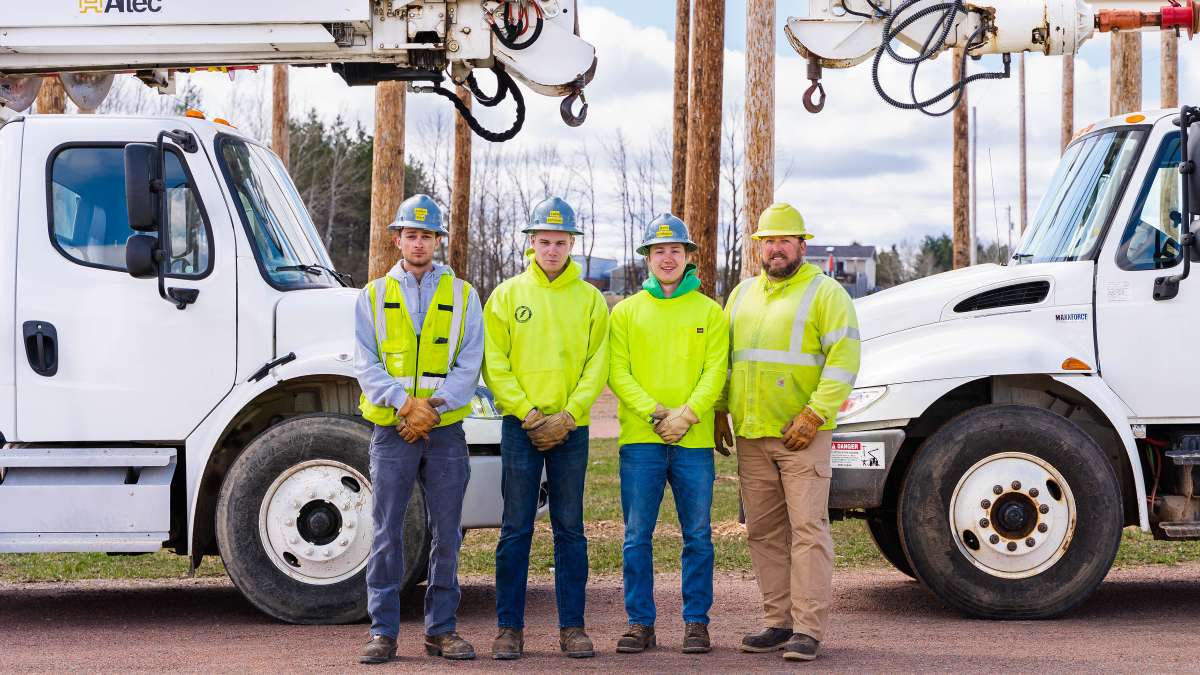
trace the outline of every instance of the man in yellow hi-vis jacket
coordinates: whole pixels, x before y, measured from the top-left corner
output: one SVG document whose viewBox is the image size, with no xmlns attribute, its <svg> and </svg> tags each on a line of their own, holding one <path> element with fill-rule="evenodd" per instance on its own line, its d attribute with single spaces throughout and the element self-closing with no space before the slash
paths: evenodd
<svg viewBox="0 0 1200 675">
<path fill-rule="evenodd" d="M 774 204 L 762 214 L 753 238 L 760 241 L 764 273 L 741 283 L 729 296 L 726 312 L 730 322 L 731 372 L 726 401 L 736 432 L 740 484 L 746 519 L 749 551 L 764 603 L 765 630 L 745 637 L 740 648 L 748 652 L 767 652 L 783 649 L 785 660 L 815 660 L 826 628 L 831 598 L 833 551 L 828 519 L 831 443 L 837 412 L 849 395 L 859 368 L 860 348 L 855 308 L 845 289 L 814 265 L 803 262 L 808 234 L 801 214 L 788 204 Z M 726 415 L 718 415 L 716 444 L 732 443 Z"/>
</svg>

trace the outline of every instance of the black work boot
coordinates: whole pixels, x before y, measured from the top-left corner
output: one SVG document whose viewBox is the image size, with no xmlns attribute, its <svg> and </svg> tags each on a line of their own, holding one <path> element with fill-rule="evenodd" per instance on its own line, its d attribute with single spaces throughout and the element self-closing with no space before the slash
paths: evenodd
<svg viewBox="0 0 1200 675">
<path fill-rule="evenodd" d="M 589 658 L 595 655 L 593 644 L 582 626 L 560 628 L 560 649 L 572 658 Z"/>
<path fill-rule="evenodd" d="M 687 622 L 685 625 L 684 637 L 682 649 L 682 653 L 688 654 L 705 653 L 711 651 L 711 643 L 707 625 L 699 622 Z"/>
<path fill-rule="evenodd" d="M 395 658 L 397 647 L 396 641 L 392 638 L 382 635 L 373 635 L 370 640 L 363 648 L 360 654 L 359 662 L 363 664 L 376 664 L 385 663 Z"/>
<path fill-rule="evenodd" d="M 782 648 L 792 636 L 792 630 L 785 628 L 766 628 L 761 631 L 744 637 L 740 646 L 741 651 L 753 653 L 763 653 L 775 651 Z"/>
<path fill-rule="evenodd" d="M 792 635 L 788 642 L 783 646 L 783 658 L 790 661 L 810 661 L 816 659 L 820 648 L 820 642 L 808 635 L 798 633 Z"/>
<path fill-rule="evenodd" d="M 476 655 L 473 646 L 454 631 L 433 635 L 425 635 L 425 649 L 427 654 L 431 656 L 440 656 L 449 660 L 467 660 L 474 659 Z"/>
<path fill-rule="evenodd" d="M 616 649 L 617 653 L 639 653 L 656 646 L 656 639 L 655 630 L 652 625 L 630 624 L 627 630 L 619 640 Z"/>
<path fill-rule="evenodd" d="M 499 660 L 509 660 L 521 658 L 523 651 L 523 630 L 500 626 L 499 633 L 492 646 L 492 658 Z"/>
</svg>

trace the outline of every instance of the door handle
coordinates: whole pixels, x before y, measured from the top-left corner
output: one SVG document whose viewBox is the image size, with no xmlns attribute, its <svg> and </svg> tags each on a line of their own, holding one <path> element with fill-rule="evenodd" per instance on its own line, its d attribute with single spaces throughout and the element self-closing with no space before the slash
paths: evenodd
<svg viewBox="0 0 1200 675">
<path fill-rule="evenodd" d="M 56 374 L 58 366 L 57 330 L 52 324 L 42 321 L 25 321 L 23 325 L 23 336 L 28 360 L 33 371 L 41 376 L 51 377 Z"/>
</svg>

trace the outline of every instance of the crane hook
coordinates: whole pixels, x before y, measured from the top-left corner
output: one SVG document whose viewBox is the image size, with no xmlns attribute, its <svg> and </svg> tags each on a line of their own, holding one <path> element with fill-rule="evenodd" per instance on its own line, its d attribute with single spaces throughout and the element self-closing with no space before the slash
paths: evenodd
<svg viewBox="0 0 1200 675">
<path fill-rule="evenodd" d="M 823 110 L 826 99 L 826 93 L 820 82 L 822 75 L 822 67 L 819 58 L 815 54 L 810 56 L 808 62 L 807 74 L 811 85 L 805 92 L 803 99 L 803 103 L 807 111 L 813 114 L 818 113 Z M 814 94 L 819 94 L 819 98 L 814 102 Z"/>
<path fill-rule="evenodd" d="M 586 121 L 588 110 L 588 104 L 582 86 L 577 85 L 570 95 L 565 97 L 560 105 L 560 114 L 565 124 L 571 127 L 579 127 Z M 577 115 L 572 111 L 576 100 L 580 101 L 582 105 Z"/>
</svg>

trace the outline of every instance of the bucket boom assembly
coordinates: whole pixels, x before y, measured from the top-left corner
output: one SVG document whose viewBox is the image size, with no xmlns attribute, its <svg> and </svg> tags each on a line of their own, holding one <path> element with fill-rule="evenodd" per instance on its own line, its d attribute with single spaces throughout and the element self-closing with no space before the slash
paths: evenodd
<svg viewBox="0 0 1200 675">
<path fill-rule="evenodd" d="M 576 127 L 587 116 L 583 90 L 595 74 L 595 48 L 578 36 L 577 0 L 205 0 L 43 0 L 6 7 L 0 19 L 0 105 L 19 112 L 31 105 L 44 77 L 59 76 L 69 97 L 83 109 L 94 109 L 103 100 L 116 74 L 129 73 L 164 92 L 172 91 L 175 72 L 188 69 L 253 67 L 264 64 L 331 65 L 350 85 L 367 85 L 390 80 L 429 83 L 414 90 L 448 94 L 445 80 L 468 85 L 482 105 L 495 105 L 510 93 L 517 107 L 517 122 L 506 133 L 484 131 L 465 106 L 458 106 L 477 132 L 492 140 L 506 140 L 516 134 L 524 119 L 524 102 L 514 78 L 541 95 L 563 97 L 563 120 Z M 477 68 L 495 72 L 498 90 L 490 96 L 483 93 L 472 75 Z"/>
</svg>

